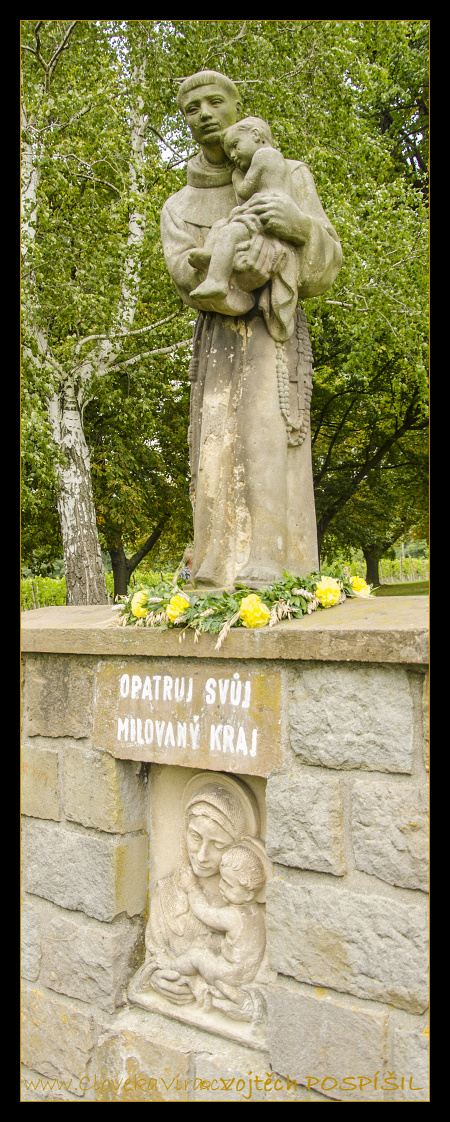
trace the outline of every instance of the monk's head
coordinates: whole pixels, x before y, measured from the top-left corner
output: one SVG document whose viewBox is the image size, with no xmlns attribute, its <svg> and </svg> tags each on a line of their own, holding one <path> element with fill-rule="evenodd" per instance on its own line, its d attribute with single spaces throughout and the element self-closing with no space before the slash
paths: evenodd
<svg viewBox="0 0 450 1122">
<path fill-rule="evenodd" d="M 238 90 L 233 82 L 225 76 L 215 71 L 201 71 L 190 76 L 181 83 L 177 98 L 178 104 L 183 112 L 194 139 L 204 148 L 219 146 L 223 131 L 236 122 L 239 117 L 241 109 Z"/>
</svg>

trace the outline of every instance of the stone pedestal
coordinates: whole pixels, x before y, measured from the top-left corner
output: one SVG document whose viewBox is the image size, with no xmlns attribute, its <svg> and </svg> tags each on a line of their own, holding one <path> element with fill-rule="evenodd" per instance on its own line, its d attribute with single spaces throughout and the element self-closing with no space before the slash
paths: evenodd
<svg viewBox="0 0 450 1122">
<path fill-rule="evenodd" d="M 427 654 L 427 599 L 420 597 L 348 601 L 340 607 L 270 629 L 232 631 L 218 653 L 208 635 L 195 644 L 193 634 L 117 628 L 117 615 L 109 608 L 51 608 L 25 613 L 23 617 L 23 985 L 23 1101 L 266 1101 L 427 1101 L 427 765 L 424 756 Z M 194 775 L 219 780 L 221 774 L 246 787 L 258 810 L 261 837 L 272 866 L 265 907 L 267 969 L 260 988 L 265 1011 L 256 1028 L 215 1011 L 199 1013 L 194 1005 L 177 1006 L 151 991 L 147 1009 L 135 999 L 145 954 L 144 933 L 157 885 L 178 867 L 183 793 Z"/>
</svg>

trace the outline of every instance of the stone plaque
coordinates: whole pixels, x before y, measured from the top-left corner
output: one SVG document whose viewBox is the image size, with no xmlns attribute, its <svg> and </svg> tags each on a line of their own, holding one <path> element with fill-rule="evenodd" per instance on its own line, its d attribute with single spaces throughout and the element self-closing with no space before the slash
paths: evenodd
<svg viewBox="0 0 450 1122">
<path fill-rule="evenodd" d="M 281 674 L 277 669 L 258 669 L 234 662 L 220 666 L 217 661 L 172 659 L 157 661 L 127 660 L 101 663 L 97 673 L 94 715 L 94 746 L 110 751 L 117 758 L 266 776 L 281 762 Z"/>
</svg>

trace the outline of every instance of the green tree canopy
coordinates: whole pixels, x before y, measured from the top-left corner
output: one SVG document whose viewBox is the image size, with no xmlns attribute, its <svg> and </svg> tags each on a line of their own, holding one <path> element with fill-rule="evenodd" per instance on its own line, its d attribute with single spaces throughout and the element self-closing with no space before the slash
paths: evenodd
<svg viewBox="0 0 450 1122">
<path fill-rule="evenodd" d="M 64 543 L 68 586 L 82 602 L 103 598 L 100 547 L 138 551 L 168 515 L 184 540 L 190 536 L 186 446 L 189 345 L 194 315 L 181 307 L 165 267 L 159 235 L 159 214 L 165 199 L 182 185 L 193 141 L 175 105 L 179 79 L 205 67 L 227 72 L 241 91 L 244 112 L 266 117 L 285 157 L 303 159 L 313 172 L 320 198 L 341 239 L 345 262 L 331 291 L 305 303 L 317 369 L 311 411 L 319 537 L 331 532 L 345 509 L 348 517 L 360 489 L 389 471 L 395 447 L 414 434 L 421 438 L 427 418 L 427 123 L 428 23 L 421 20 L 156 20 L 82 21 L 22 21 L 23 71 L 23 267 L 24 543 L 28 556 L 37 542 Z M 85 510 L 89 541 L 75 538 Z M 79 557 L 71 577 L 68 558 Z M 79 573 L 89 572 L 88 588 Z"/>
</svg>

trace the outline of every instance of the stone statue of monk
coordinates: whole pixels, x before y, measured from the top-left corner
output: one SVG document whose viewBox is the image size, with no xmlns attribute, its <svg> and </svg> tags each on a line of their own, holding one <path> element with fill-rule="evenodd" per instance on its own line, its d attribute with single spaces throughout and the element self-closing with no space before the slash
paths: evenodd
<svg viewBox="0 0 450 1122">
<path fill-rule="evenodd" d="M 312 358 L 305 315 L 296 300 L 324 293 L 332 284 L 343 260 L 339 240 L 319 201 L 311 173 L 301 161 L 288 160 L 290 192 L 263 195 L 260 191 L 244 206 L 248 237 L 237 246 L 227 294 L 209 298 L 194 295 L 208 273 L 199 249 L 214 244 L 231 212 L 241 201 L 232 183 L 235 167 L 222 145 L 223 132 L 241 118 L 239 94 L 232 80 L 214 71 L 201 71 L 181 82 L 177 101 L 201 150 L 188 162 L 186 186 L 168 199 L 161 213 L 161 235 L 168 270 L 184 303 L 200 311 L 195 327 L 191 371 L 191 412 L 189 433 L 194 531 L 193 582 L 197 588 L 223 588 L 241 584 L 257 589 L 281 577 L 285 569 L 301 577 L 318 566 L 317 538 L 312 476 L 309 417 L 312 382 Z M 290 306 L 289 317 L 283 316 L 283 307 Z"/>
</svg>

